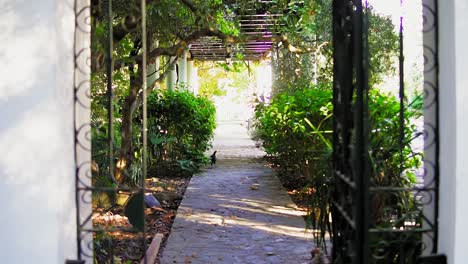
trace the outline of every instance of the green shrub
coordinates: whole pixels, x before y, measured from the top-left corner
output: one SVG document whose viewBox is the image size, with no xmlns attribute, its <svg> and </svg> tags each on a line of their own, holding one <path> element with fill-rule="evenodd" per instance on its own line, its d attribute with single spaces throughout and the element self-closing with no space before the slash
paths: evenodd
<svg viewBox="0 0 468 264">
<path fill-rule="evenodd" d="M 297 170 L 309 177 L 307 168 L 317 156 L 324 155 L 329 156 L 331 152 L 331 116 L 332 106 L 331 101 L 332 93 L 330 88 L 326 86 L 311 87 L 313 88 L 297 89 L 291 91 L 277 94 L 272 100 L 269 105 L 260 104 L 256 107 L 254 127 L 255 127 L 255 138 L 261 140 L 267 153 L 277 158 L 279 165 Z"/>
<path fill-rule="evenodd" d="M 186 90 L 182 89 L 180 90 L 162 90 L 151 93 L 148 97 L 148 149 L 150 157 L 149 165 L 157 175 L 164 173 L 177 173 L 190 174 L 198 170 L 201 165 L 206 163 L 207 159 L 203 154 L 210 146 L 210 141 L 213 137 L 215 126 L 215 107 L 213 103 L 205 97 L 197 96 Z"/>
<path fill-rule="evenodd" d="M 331 139 L 332 133 L 332 91 L 330 87 L 325 85 L 301 89 L 297 88 L 275 95 L 269 105 L 261 104 L 256 106 L 254 125 L 256 139 L 261 141 L 265 150 L 273 159 L 282 174 L 286 174 L 287 179 L 292 177 L 291 182 L 304 193 L 310 206 L 308 223 L 310 228 L 319 230 L 326 225 L 328 214 L 328 198 L 331 162 L 330 158 L 332 151 Z M 323 233 L 315 237 L 318 245 L 323 243 Z"/>
<path fill-rule="evenodd" d="M 310 206 L 309 217 L 311 228 L 318 229 L 324 232 L 328 223 L 329 197 L 332 175 L 332 118 L 333 109 L 332 100 L 333 94 L 329 84 L 298 89 L 297 87 L 276 95 L 269 105 L 259 104 L 256 108 L 254 125 L 255 129 L 254 136 L 262 142 L 266 152 L 273 157 L 273 161 L 279 166 L 280 172 L 296 178 L 303 189 L 309 192 L 308 202 Z M 416 181 L 414 170 L 421 166 L 421 153 L 414 153 L 411 147 L 411 140 L 417 136 L 415 122 L 421 115 L 421 111 L 414 107 L 405 106 L 404 138 L 400 139 L 400 119 L 399 115 L 400 101 L 394 96 L 373 88 L 369 93 L 369 122 L 370 126 L 369 137 L 369 159 L 371 184 L 376 187 L 382 186 L 403 187 L 413 186 Z M 393 224 L 388 221 L 391 217 L 403 215 L 414 210 L 414 204 L 409 191 L 402 191 L 396 194 L 380 193 L 372 195 L 371 208 L 372 219 L 370 223 L 374 226 L 387 226 Z M 399 147 L 403 139 L 403 148 Z"/>
</svg>

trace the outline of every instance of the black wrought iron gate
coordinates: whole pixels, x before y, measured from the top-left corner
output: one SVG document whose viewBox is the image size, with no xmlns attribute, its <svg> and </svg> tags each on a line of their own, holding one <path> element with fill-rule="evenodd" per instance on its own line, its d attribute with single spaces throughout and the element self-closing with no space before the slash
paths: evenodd
<svg viewBox="0 0 468 264">
<path fill-rule="evenodd" d="M 114 135 L 114 97 L 113 93 L 115 84 L 113 78 L 115 72 L 113 55 L 115 51 L 113 45 L 114 39 L 113 28 L 116 24 L 114 20 L 116 16 L 112 6 L 113 0 L 99 1 L 75 0 L 74 5 L 76 21 L 75 26 L 75 46 L 74 107 L 76 183 L 77 260 L 67 260 L 67 263 L 128 263 L 115 255 L 115 234 L 132 234 L 139 237 L 139 259 L 132 262 L 147 263 L 146 251 L 148 239 L 145 228 L 144 198 L 146 171 L 147 122 L 146 93 L 147 82 L 146 78 L 141 78 L 141 94 L 142 102 L 140 132 L 139 140 L 141 144 L 142 152 L 138 164 L 142 172 L 135 185 L 131 186 L 121 184 L 115 180 L 115 167 L 116 162 L 114 146 L 115 142 Z M 91 157 L 91 134 L 94 120 L 89 121 L 91 114 L 91 75 L 96 67 L 104 67 L 99 71 L 105 74 L 107 93 L 101 97 L 107 99 L 107 120 L 103 123 L 107 124 L 107 148 L 102 148 L 103 153 L 97 153 L 107 160 L 106 166 L 97 168 L 96 164 L 92 163 L 96 157 Z M 116 199 L 116 195 L 122 191 L 135 197 L 130 203 L 134 214 L 141 214 L 132 226 L 112 226 L 112 214 L 108 214 L 109 223 L 95 223 L 93 219 L 95 215 L 100 213 L 93 207 L 96 197 L 102 195 Z M 140 68 L 138 72 L 139 76 L 147 76 L 146 1 L 137 1 L 123 1 L 130 13 L 124 18 L 133 23 L 140 23 L 138 32 L 141 44 L 138 55 Z M 93 61 L 91 36 L 96 29 L 93 21 L 99 16 L 102 22 L 106 22 L 105 33 L 100 34 L 105 36 L 103 56 L 96 55 L 97 59 Z M 93 174 L 96 168 L 109 184 L 97 184 Z M 99 15 L 95 17 L 93 8 L 99 6 Z M 103 66 L 91 65 L 96 61 Z"/>
<path fill-rule="evenodd" d="M 400 17 L 398 63 L 397 69 L 399 81 L 393 97 L 398 102 L 396 108 L 386 101 L 390 115 L 385 118 L 375 110 L 377 105 L 383 103 L 377 100 L 378 87 L 370 85 L 369 76 L 372 72 L 369 62 L 373 49 L 369 47 L 368 36 L 374 30 L 368 20 L 373 11 L 366 0 L 333 0 L 334 88 L 334 136 L 333 141 L 334 187 L 332 195 L 333 263 L 445 263 L 445 258 L 437 255 L 438 225 L 438 188 L 439 182 L 438 159 L 438 119 L 437 0 L 422 0 L 423 20 L 422 28 L 424 65 L 421 71 L 424 80 L 421 89 L 406 86 L 405 77 L 403 37 L 404 33 L 403 22 L 404 16 Z M 408 13 L 407 15 L 421 15 Z"/>
</svg>

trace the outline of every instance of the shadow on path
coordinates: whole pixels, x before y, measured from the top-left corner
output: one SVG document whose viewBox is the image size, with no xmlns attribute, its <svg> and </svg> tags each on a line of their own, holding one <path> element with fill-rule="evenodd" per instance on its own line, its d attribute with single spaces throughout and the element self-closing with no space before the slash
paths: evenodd
<svg viewBox="0 0 468 264">
<path fill-rule="evenodd" d="M 305 229 L 305 223 L 302 217 L 303 213 L 297 209 L 273 172 L 260 158 L 264 155 L 247 136 L 245 129 L 239 124 L 228 123 L 219 125 L 214 142 L 214 149 L 218 150 L 218 162 L 213 168 L 209 168 L 201 174 L 193 177 L 181 204 L 161 259 L 161 263 L 256 263 L 310 263 L 310 252 L 313 247 L 312 237 Z"/>
</svg>

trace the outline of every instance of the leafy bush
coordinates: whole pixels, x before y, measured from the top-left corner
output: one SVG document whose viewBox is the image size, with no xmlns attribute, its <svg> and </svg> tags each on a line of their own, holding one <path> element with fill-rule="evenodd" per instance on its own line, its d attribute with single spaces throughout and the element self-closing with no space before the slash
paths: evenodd
<svg viewBox="0 0 468 264">
<path fill-rule="evenodd" d="M 273 157 L 273 160 L 280 169 L 279 173 L 286 174 L 287 178 L 294 178 L 290 181 L 304 194 L 310 207 L 308 224 L 310 228 L 324 231 L 316 237 L 317 245 L 324 244 L 324 232 L 328 219 L 328 200 L 332 147 L 331 143 L 332 127 L 332 91 L 328 85 L 317 86 L 304 88 L 296 87 L 285 92 L 279 93 L 273 97 L 269 105 L 260 104 L 256 107 L 254 124 L 255 132 L 255 138 L 261 141 L 266 152 Z"/>
<path fill-rule="evenodd" d="M 309 179 L 315 178 L 315 174 L 310 176 L 310 167 L 317 156 L 324 155 L 329 157 L 331 153 L 331 114 L 332 106 L 331 101 L 332 93 L 330 87 L 322 86 L 303 89 L 295 89 L 291 91 L 277 94 L 272 100 L 269 105 L 259 104 L 256 109 L 255 118 L 256 138 L 261 140 L 267 153 L 277 158 L 278 165 L 298 171 L 307 177 L 314 176 Z"/>
<path fill-rule="evenodd" d="M 417 124 L 422 124 L 422 107 L 421 96 L 417 96 L 411 103 L 404 101 L 404 118 L 400 121 L 400 102 L 395 96 L 377 91 L 372 89 L 369 93 L 369 113 L 371 128 L 369 148 L 370 184 L 373 190 L 370 194 L 370 228 L 389 230 L 403 230 L 417 228 L 422 228 L 423 223 L 422 216 L 422 204 L 418 203 L 417 193 L 410 190 L 418 185 L 416 171 L 422 167 L 422 150 L 414 140 L 422 137 L 421 129 Z M 376 258 L 374 263 L 410 263 L 415 262 L 415 257 L 420 255 L 420 251 L 422 247 L 422 237 L 420 233 L 409 231 L 407 232 L 382 232 L 370 233 L 369 237 L 372 255 Z M 389 244 L 381 243 L 388 240 Z M 384 254 L 385 258 L 379 258 Z"/>
<path fill-rule="evenodd" d="M 180 90 L 162 90 L 151 93 L 148 97 L 148 147 L 150 158 L 149 164 L 156 174 L 167 173 L 177 173 L 190 174 L 198 170 L 201 165 L 207 162 L 204 152 L 210 147 L 210 141 L 213 137 L 215 126 L 215 114 L 216 110 L 214 104 L 205 97 L 197 96 L 186 90 L 182 89 Z"/>
<path fill-rule="evenodd" d="M 281 173 L 285 173 L 293 177 L 308 196 L 308 202 L 310 206 L 309 217 L 311 228 L 321 230 L 321 236 L 322 240 L 318 239 L 316 243 L 323 243 L 324 234 L 328 224 L 329 206 L 328 200 L 332 175 L 331 167 L 332 142 L 331 144 L 333 106 L 331 85 L 321 85 L 311 87 L 291 89 L 276 95 L 269 105 L 259 104 L 256 108 L 254 125 L 255 129 L 255 137 L 262 142 L 267 153 L 273 157 L 273 161 L 278 165 Z M 414 153 L 411 147 L 412 139 L 420 135 L 416 133 L 415 121 L 420 117 L 421 113 L 417 107 L 405 106 L 404 117 L 404 137 L 400 139 L 400 101 L 394 96 L 373 88 L 369 93 L 369 121 L 371 128 L 369 135 L 369 157 L 371 169 L 371 184 L 377 187 L 381 186 L 404 187 L 413 186 L 417 181 L 413 170 L 421 166 L 421 154 Z M 391 224 L 388 219 L 413 211 L 415 205 L 409 191 L 403 191 L 396 194 L 385 194 L 380 193 L 371 197 L 372 226 L 387 226 Z"/>
</svg>

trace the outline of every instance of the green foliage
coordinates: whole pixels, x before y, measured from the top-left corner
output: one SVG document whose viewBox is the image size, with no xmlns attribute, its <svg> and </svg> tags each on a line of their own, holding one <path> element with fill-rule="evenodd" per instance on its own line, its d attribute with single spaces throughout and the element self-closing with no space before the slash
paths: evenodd
<svg viewBox="0 0 468 264">
<path fill-rule="evenodd" d="M 373 184 L 383 186 L 395 185 L 394 178 L 399 176 L 401 170 L 406 170 L 412 168 L 416 168 L 421 166 L 421 154 L 412 152 L 410 144 L 415 136 L 422 136 L 419 134 L 415 134 L 417 128 L 414 122 L 422 114 L 419 108 L 405 107 L 403 132 L 405 136 L 402 138 L 403 142 L 400 142 L 400 102 L 396 97 L 390 94 L 380 92 L 376 90 L 369 91 L 370 109 L 369 114 L 373 132 L 370 135 L 370 156 L 372 163 L 372 175 L 386 175 L 382 178 L 374 177 Z M 408 182 L 400 182 L 404 187 L 411 183 L 415 183 L 414 174 L 406 172 Z M 403 159 L 400 155 L 400 145 L 403 145 Z"/>
<path fill-rule="evenodd" d="M 298 187 L 308 194 L 308 202 L 311 207 L 309 214 L 309 228 L 323 230 L 323 234 L 315 236 L 317 245 L 323 245 L 325 227 L 328 220 L 328 198 L 331 161 L 331 130 L 332 122 L 331 118 L 332 108 L 331 100 L 332 94 L 330 87 L 325 85 L 302 88 L 298 87 L 288 92 L 279 93 L 274 97 L 269 105 L 259 104 L 256 108 L 254 125 L 256 138 L 263 142 L 263 146 L 268 154 L 273 156 L 273 160 L 280 167 L 280 172 L 293 177 Z"/>
<path fill-rule="evenodd" d="M 396 32 L 397 31 L 390 17 L 376 14 L 372 6 L 369 6 L 368 11 L 368 20 L 369 26 L 368 41 L 370 58 L 369 56 L 369 84 L 372 86 L 381 82 L 385 76 L 393 75 L 395 72 L 395 61 L 397 60 L 399 45 L 399 38 Z"/>
<path fill-rule="evenodd" d="M 157 174 L 168 172 L 175 173 L 190 174 L 199 169 L 207 160 L 203 153 L 210 147 L 210 141 L 213 137 L 215 126 L 215 108 L 212 102 L 206 98 L 201 96 L 195 96 L 190 91 L 183 90 L 162 90 L 151 93 L 148 97 L 148 126 L 150 161 L 150 165 Z"/>
<path fill-rule="evenodd" d="M 286 92 L 276 95 L 268 106 L 261 104 L 257 106 L 255 119 L 256 118 L 257 137 L 261 139 L 264 147 L 267 153 L 276 156 L 286 165 L 299 166 L 303 172 L 303 167 L 316 157 L 317 152 L 330 153 L 329 137 L 331 132 L 331 121 L 330 117 L 331 109 L 331 88 L 324 86 L 316 86 L 310 88 L 300 89 L 298 88 L 290 92 Z"/>
<path fill-rule="evenodd" d="M 102 263 L 107 259 L 113 257 L 111 253 L 112 253 L 111 247 L 112 239 L 110 236 L 103 232 L 96 232 L 96 234 L 94 238 L 93 239 L 93 246 L 94 256 L 93 263 L 96 264 Z"/>
<path fill-rule="evenodd" d="M 309 86 L 309 82 L 331 82 L 333 77 L 332 22 L 332 0 L 306 0 L 304 1 L 278 1 L 278 9 L 283 3 L 283 7 L 286 12 L 282 18 L 281 25 L 277 28 L 282 35 L 286 37 L 289 43 L 302 52 L 292 52 L 289 47 L 280 44 L 274 54 L 277 60 L 272 62 L 275 70 L 274 92 L 279 92 L 298 87 Z M 398 54 L 398 38 L 397 31 L 390 18 L 376 13 L 371 5 L 367 10 L 367 15 L 369 31 L 368 37 L 369 47 L 369 82 L 371 86 L 381 83 L 384 77 L 395 74 L 395 64 Z"/>
<path fill-rule="evenodd" d="M 409 107 L 405 101 L 404 106 L 404 110 L 403 127 L 400 123 L 400 104 L 399 99 L 388 93 L 382 93 L 375 89 L 369 92 L 369 115 L 372 128 L 369 145 L 370 181 L 371 186 L 376 187 L 388 187 L 399 188 L 412 187 L 417 183 L 416 170 L 422 166 L 422 152 L 416 152 L 412 147 L 413 140 L 422 136 L 422 133 L 417 133 L 417 127 L 416 122 L 421 116 L 421 108 Z M 391 192 L 379 192 L 371 194 L 370 210 L 372 215 L 371 226 L 385 228 L 399 227 L 403 226 L 405 221 L 417 221 L 418 216 L 411 212 L 415 211 L 415 206 L 412 194 L 409 191 L 403 190 Z M 389 221 L 397 216 L 404 216 L 405 218 L 398 221 L 391 221 Z"/>
<path fill-rule="evenodd" d="M 141 66 L 135 58 L 141 55 L 142 42 L 140 1 L 112 0 L 112 13 L 113 36 L 108 35 L 107 1 L 91 1 L 91 64 L 92 68 L 91 101 L 92 129 L 91 127 L 92 158 L 96 168 L 93 172 L 93 185 L 98 186 L 116 187 L 109 175 L 108 135 L 113 132 L 114 138 L 113 146 L 114 166 L 118 172 L 122 171 L 121 183 L 130 186 L 135 185 L 142 174 L 141 166 L 142 162 L 141 121 L 136 115 L 141 116 L 141 85 L 142 81 Z M 169 69 L 168 56 L 179 56 L 190 40 L 205 36 L 208 29 L 232 36 L 239 35 L 239 24 L 232 16 L 236 9 L 244 9 L 249 1 L 238 1 L 234 4 L 219 0 L 197 0 L 185 1 L 164 0 L 160 1 L 148 1 L 146 10 L 148 47 L 151 51 L 157 48 L 165 50 L 147 58 L 152 63 L 156 58 L 161 62 L 160 75 Z M 190 141 L 181 137 L 167 137 L 164 142 L 156 142 L 155 146 L 169 145 L 174 153 L 182 151 L 173 161 L 174 165 L 184 171 L 192 171 L 200 165 L 200 154 L 207 146 L 198 134 L 191 142 L 199 146 L 186 145 L 183 152 L 183 145 Z M 113 40 L 114 71 L 112 84 L 114 96 L 112 106 L 114 113 L 114 131 L 108 131 L 106 86 L 105 59 L 109 39 Z M 204 110 L 197 110 L 196 114 L 199 120 L 204 111 L 211 111 L 211 107 L 203 108 L 204 101 L 197 99 L 197 106 Z M 164 136 L 154 132 L 153 138 Z M 123 161 L 121 166 L 117 166 L 117 161 Z M 209 121 L 203 125 L 213 125 Z M 97 200 L 113 200 L 109 198 Z M 187 123 L 187 119 L 180 123 Z"/>
<path fill-rule="evenodd" d="M 239 98 L 235 98 L 241 101 L 240 94 L 248 89 L 250 84 L 255 81 L 254 76 L 250 74 L 251 70 L 255 68 L 256 65 L 245 64 L 244 62 L 234 62 L 231 64 L 216 62 L 203 62 L 198 65 L 199 69 L 198 73 L 200 78 L 200 87 L 199 92 L 200 94 L 209 98 L 213 98 L 213 96 L 225 96 L 229 90 L 235 90 Z M 222 79 L 223 80 L 228 82 L 221 83 Z"/>
<path fill-rule="evenodd" d="M 308 201 L 310 206 L 309 219 L 310 228 L 321 230 L 322 241 L 317 237 L 317 244 L 323 243 L 323 235 L 328 224 L 329 203 L 328 198 L 331 186 L 332 120 L 332 92 L 329 85 L 307 87 L 295 87 L 291 90 L 277 94 L 268 105 L 260 104 L 256 107 L 255 118 L 255 137 L 261 141 L 267 153 L 273 157 L 273 161 L 280 167 L 280 173 L 291 175 L 299 182 L 299 186 L 311 194 Z M 415 121 L 422 115 L 420 109 L 413 107 L 417 102 L 411 107 L 405 102 L 404 118 L 405 122 L 403 127 L 404 137 L 400 138 L 401 127 L 399 114 L 400 102 L 395 96 L 374 89 L 369 92 L 370 123 L 371 127 L 369 134 L 369 156 L 371 168 L 371 184 L 376 187 L 388 186 L 397 187 L 409 187 L 415 184 L 415 169 L 421 167 L 421 153 L 414 153 L 411 147 L 412 140 L 417 137 Z M 408 191 L 400 191 L 399 193 L 375 195 L 371 197 L 372 225 L 381 227 L 386 225 L 395 224 L 389 222 L 390 216 L 401 215 L 413 211 L 415 205 Z"/>
</svg>

